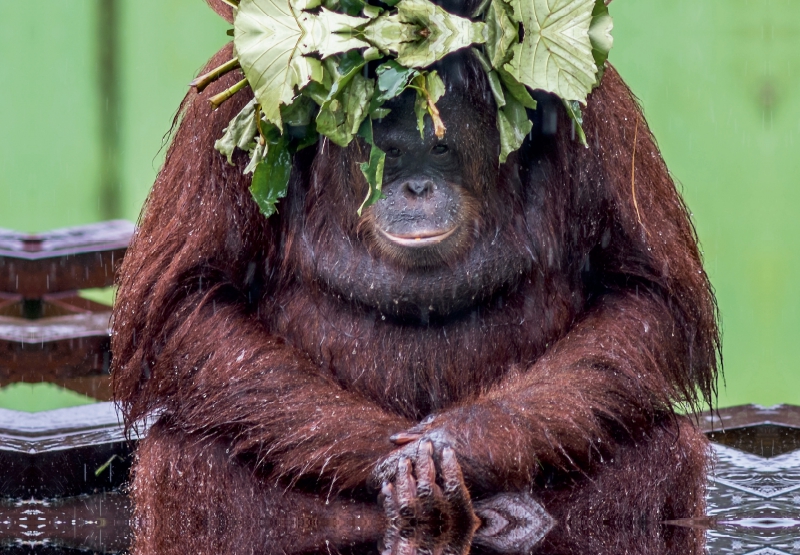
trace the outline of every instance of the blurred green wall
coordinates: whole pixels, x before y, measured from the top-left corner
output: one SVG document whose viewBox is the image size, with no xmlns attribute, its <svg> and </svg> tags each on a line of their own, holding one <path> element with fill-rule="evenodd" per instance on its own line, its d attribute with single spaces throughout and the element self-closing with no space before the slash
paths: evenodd
<svg viewBox="0 0 800 555">
<path fill-rule="evenodd" d="M 224 33 L 229 26 L 200 0 L 39 0 L 35 9 L 25 2 L 0 1 L 0 59 L 3 75 L 14 77 L 0 81 L 0 226 L 30 232 L 103 220 L 102 189 L 105 169 L 101 159 L 109 145 L 102 141 L 114 140 L 117 182 L 109 184 L 120 192 L 116 216 L 135 220 L 163 158 L 162 139 L 170 129 L 173 116 L 194 75 L 216 51 L 230 39 Z M 113 98 L 102 96 L 103 76 L 109 70 L 114 71 Z M 111 47 L 114 65 L 109 69 L 103 55 Z M 103 129 L 107 114 L 113 116 L 111 135 Z M 113 21 L 107 22 L 108 6 L 113 6 Z"/>
<path fill-rule="evenodd" d="M 651 126 L 693 213 L 722 315 L 727 388 L 720 387 L 720 404 L 800 402 L 800 289 L 796 285 L 800 277 L 800 217 L 800 107 L 800 4 L 795 0 L 616 0 L 611 6 L 616 44 L 610 58 L 642 101 Z M 0 227 L 33 231 L 97 221 L 112 215 L 135 220 L 163 156 L 162 140 L 190 80 L 209 57 L 226 42 L 226 24 L 199 0 L 40 0 L 35 10 L 23 2 L 0 1 L 0 57 L 4 76 L 0 103 Z M 33 410 L 81 401 L 44 388 L 0 392 L 0 406 L 20 406 L 20 395 L 31 396 Z M 114 190 L 111 213 L 102 191 Z"/>
<path fill-rule="evenodd" d="M 752 402 L 768 405 L 782 402 L 800 404 L 800 216 L 800 3 L 796 0 L 617 0 L 611 5 L 616 46 L 610 57 L 642 102 L 665 159 L 692 210 L 711 280 L 715 288 L 722 317 L 724 359 L 727 388 L 721 388 L 720 401 L 724 405 Z"/>
</svg>

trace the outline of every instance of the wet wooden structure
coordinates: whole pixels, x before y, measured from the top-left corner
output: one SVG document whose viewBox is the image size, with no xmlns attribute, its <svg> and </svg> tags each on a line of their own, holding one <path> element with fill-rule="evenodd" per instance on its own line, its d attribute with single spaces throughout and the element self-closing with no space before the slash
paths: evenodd
<svg viewBox="0 0 800 555">
<path fill-rule="evenodd" d="M 111 307 L 81 297 L 78 292 L 82 289 L 107 287 L 113 284 L 115 271 L 122 259 L 133 232 L 133 225 L 125 221 L 111 221 L 34 235 L 0 230 L 0 387 L 16 382 L 46 382 L 53 383 L 99 400 L 110 400 L 108 370 L 110 358 L 108 329 Z"/>
<path fill-rule="evenodd" d="M 134 232 L 133 224 L 123 221 L 112 221 L 31 235 L 0 229 L 0 387 L 19 382 L 34 383 L 49 382 L 101 401 L 91 405 L 34 413 L 0 409 L 0 552 L 70 553 L 79 551 L 118 552 L 128 546 L 129 510 L 126 497 L 120 493 L 130 466 L 131 443 L 125 438 L 111 399 L 109 322 L 112 307 L 80 297 L 79 290 L 109 287 Z"/>
</svg>

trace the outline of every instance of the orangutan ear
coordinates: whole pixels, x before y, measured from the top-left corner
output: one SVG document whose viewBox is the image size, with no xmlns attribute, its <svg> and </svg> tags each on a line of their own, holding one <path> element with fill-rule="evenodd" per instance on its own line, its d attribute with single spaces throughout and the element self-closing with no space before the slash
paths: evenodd
<svg viewBox="0 0 800 555">
<path fill-rule="evenodd" d="M 206 0 L 210 7 L 219 15 L 225 19 L 228 23 L 233 23 L 233 18 L 232 7 L 228 4 L 222 0 Z"/>
</svg>

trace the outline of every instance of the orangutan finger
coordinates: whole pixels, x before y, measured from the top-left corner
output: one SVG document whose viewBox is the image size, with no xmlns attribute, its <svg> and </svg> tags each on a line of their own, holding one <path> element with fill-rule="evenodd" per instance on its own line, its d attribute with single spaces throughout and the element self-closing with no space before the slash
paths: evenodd
<svg viewBox="0 0 800 555">
<path fill-rule="evenodd" d="M 417 491 L 421 506 L 422 515 L 430 515 L 434 512 L 437 502 L 441 501 L 443 496 L 440 488 L 436 483 L 436 470 L 433 458 L 433 446 L 431 442 L 425 441 L 420 444 L 417 454 L 415 470 L 417 479 Z"/>
<path fill-rule="evenodd" d="M 469 500 L 469 495 L 466 488 L 462 472 L 453 449 L 449 447 L 445 447 L 442 451 L 441 460 L 440 464 L 442 473 L 445 495 L 451 498 L 454 496 L 465 496 Z"/>
<path fill-rule="evenodd" d="M 436 473 L 435 466 L 433 460 L 433 447 L 430 441 L 425 441 L 420 444 L 417 453 L 415 463 L 415 472 L 417 480 L 417 488 L 418 492 L 423 489 L 430 490 L 431 484 L 435 483 Z"/>
<path fill-rule="evenodd" d="M 395 483 L 395 488 L 398 507 L 400 516 L 408 519 L 416 517 L 418 513 L 418 505 L 416 481 L 412 472 L 412 465 L 409 459 L 403 458 L 398 464 L 398 468 Z"/>
<path fill-rule="evenodd" d="M 405 445 L 418 440 L 422 437 L 422 433 L 416 433 L 400 432 L 389 437 L 390 441 L 396 445 L 400 446 Z"/>
<path fill-rule="evenodd" d="M 399 509 L 394 486 L 390 483 L 384 482 L 381 489 L 381 493 L 379 495 L 379 501 L 389 522 L 391 522 L 397 518 L 399 518 Z"/>
<path fill-rule="evenodd" d="M 444 495 L 448 502 L 456 513 L 460 513 L 461 517 L 457 519 L 470 534 L 478 527 L 479 521 L 475 515 L 472 506 L 471 499 L 462 474 L 459 463 L 457 462 L 455 451 L 449 447 L 445 447 L 442 451 L 441 462 L 442 476 L 444 484 Z"/>
</svg>

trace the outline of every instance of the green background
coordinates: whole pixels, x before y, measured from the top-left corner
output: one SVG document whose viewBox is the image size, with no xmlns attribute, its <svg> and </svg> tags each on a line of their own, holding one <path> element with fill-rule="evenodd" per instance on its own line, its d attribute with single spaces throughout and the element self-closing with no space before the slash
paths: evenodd
<svg viewBox="0 0 800 555">
<path fill-rule="evenodd" d="M 611 5 L 616 45 L 609 57 L 641 100 L 664 155 L 694 215 L 708 269 L 717 294 L 722 317 L 726 386 L 720 385 L 720 405 L 800 403 L 800 286 L 800 251 L 797 245 L 800 229 L 800 0 L 617 0 Z M 0 84 L 0 227 L 34 231 L 98 221 L 113 216 L 135 220 L 163 157 L 162 142 L 189 81 L 226 39 L 227 25 L 200 0 L 39 0 L 34 10 L 25 2 L 0 1 L 0 59 L 5 77 Z M 50 386 L 16 385 L 0 391 L 0 406 L 31 411 L 88 401 Z M 103 202 L 110 190 L 117 202 Z M 113 20 L 108 21 L 108 6 L 113 6 Z"/>
</svg>

